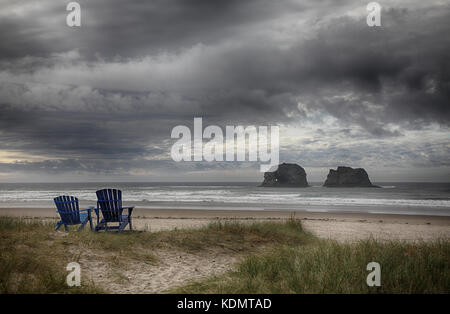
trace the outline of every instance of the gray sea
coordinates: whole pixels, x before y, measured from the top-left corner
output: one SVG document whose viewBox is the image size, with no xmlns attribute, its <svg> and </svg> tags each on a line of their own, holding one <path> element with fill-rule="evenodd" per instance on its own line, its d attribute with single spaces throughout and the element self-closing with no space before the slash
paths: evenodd
<svg viewBox="0 0 450 314">
<path fill-rule="evenodd" d="M 374 182 L 382 188 L 326 188 L 317 183 L 313 183 L 307 188 L 268 188 L 258 187 L 258 183 L 243 183 L 238 183 L 27 183 L 0 183 L 0 207 L 53 207 L 53 197 L 61 195 L 72 195 L 78 197 L 82 206 L 87 205 L 95 205 L 96 198 L 95 191 L 102 188 L 120 188 L 123 192 L 124 203 L 143 208 L 193 209 L 258 210 L 279 210 L 325 212 L 381 213 L 450 216 L 450 183 L 392 183 Z"/>
</svg>

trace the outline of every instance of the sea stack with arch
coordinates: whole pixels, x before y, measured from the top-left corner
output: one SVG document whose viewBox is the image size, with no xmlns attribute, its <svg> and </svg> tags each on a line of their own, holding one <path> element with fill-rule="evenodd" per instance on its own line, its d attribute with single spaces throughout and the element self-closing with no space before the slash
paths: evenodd
<svg viewBox="0 0 450 314">
<path fill-rule="evenodd" d="M 278 166 L 276 171 L 264 173 L 264 180 L 260 186 L 265 187 L 307 187 L 309 186 L 307 181 L 305 169 L 300 166 L 296 164 L 292 163 L 283 163 Z"/>
</svg>

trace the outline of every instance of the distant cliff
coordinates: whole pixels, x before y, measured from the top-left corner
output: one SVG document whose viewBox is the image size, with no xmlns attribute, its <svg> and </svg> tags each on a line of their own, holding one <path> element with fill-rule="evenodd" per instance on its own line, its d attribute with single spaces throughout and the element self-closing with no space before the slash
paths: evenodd
<svg viewBox="0 0 450 314">
<path fill-rule="evenodd" d="M 366 171 L 362 168 L 358 168 L 354 169 L 350 167 L 338 167 L 337 170 L 330 169 L 329 173 L 326 180 L 324 184 L 325 187 L 379 187 L 372 184 Z"/>
<path fill-rule="evenodd" d="M 284 163 L 279 165 L 277 170 L 272 172 L 264 172 L 264 180 L 261 186 L 266 187 L 307 187 L 308 185 L 306 177 L 306 172 L 300 165 Z"/>
</svg>

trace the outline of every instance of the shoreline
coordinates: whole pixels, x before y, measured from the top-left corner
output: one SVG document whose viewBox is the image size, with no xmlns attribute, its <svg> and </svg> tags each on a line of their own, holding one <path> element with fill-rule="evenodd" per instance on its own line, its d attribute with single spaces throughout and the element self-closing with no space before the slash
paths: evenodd
<svg viewBox="0 0 450 314">
<path fill-rule="evenodd" d="M 225 202 L 193 201 L 189 202 L 181 201 L 170 202 L 154 201 L 150 203 L 146 202 L 140 202 L 128 201 L 123 204 L 125 206 L 135 206 L 138 210 L 153 211 L 172 212 L 177 211 L 177 215 L 187 212 L 192 212 L 197 211 L 200 213 L 209 212 L 226 213 L 231 212 L 235 213 L 244 212 L 248 213 L 252 212 L 261 213 L 259 212 L 271 213 L 276 216 L 276 213 L 309 213 L 313 214 L 317 213 L 329 215 L 361 214 L 378 215 L 421 216 L 429 217 L 432 216 L 450 218 L 450 207 L 435 206 L 428 207 L 423 205 L 411 206 L 400 206 L 396 205 L 390 206 L 384 205 L 380 206 L 362 205 L 324 204 L 320 205 L 314 204 L 305 205 L 299 204 L 265 203 L 266 202 L 255 203 L 233 202 Z M 33 211 L 48 210 L 55 208 L 53 203 L 47 202 L 41 204 L 31 203 L 30 204 L 6 203 L 0 203 L 0 210 L 7 211 L 14 209 L 21 211 L 29 210 Z M 85 208 L 89 205 L 95 205 L 97 201 L 80 201 L 80 208 Z M 199 215 L 204 217 L 204 214 Z"/>
<path fill-rule="evenodd" d="M 303 225 L 306 230 L 321 238 L 330 238 L 341 242 L 356 241 L 371 238 L 382 240 L 429 241 L 441 238 L 450 238 L 450 217 L 444 216 L 355 213 L 341 213 L 319 212 L 268 210 L 210 210 L 164 209 L 136 208 L 133 212 L 133 225 L 136 230 L 143 230 L 153 232 L 169 230 L 192 228 L 200 228 L 207 225 L 212 221 L 225 220 L 249 223 L 254 221 L 285 220 L 293 217 L 301 220 Z M 0 208 L 0 216 L 5 216 L 46 221 L 55 221 L 59 218 L 54 208 Z M 97 218 L 93 213 L 94 224 Z"/>
<path fill-rule="evenodd" d="M 405 222 L 418 223 L 434 222 L 434 224 L 450 226 L 450 216 L 427 215 L 387 213 L 336 212 L 326 211 L 322 211 L 318 212 L 310 211 L 284 209 L 276 210 L 250 210 L 234 209 L 230 210 L 226 209 L 186 209 L 148 208 L 144 208 L 138 207 L 133 210 L 133 218 L 146 218 L 187 219 L 287 219 L 293 216 L 298 219 L 307 220 L 362 220 L 377 220 L 381 219 L 384 221 L 407 223 Z M 0 207 L 0 216 L 8 216 L 32 218 L 59 218 L 55 208 L 45 207 Z"/>
</svg>

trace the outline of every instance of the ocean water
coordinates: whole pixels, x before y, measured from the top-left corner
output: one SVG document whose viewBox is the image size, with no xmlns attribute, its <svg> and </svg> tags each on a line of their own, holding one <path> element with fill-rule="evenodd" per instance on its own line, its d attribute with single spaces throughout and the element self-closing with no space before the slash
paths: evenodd
<svg viewBox="0 0 450 314">
<path fill-rule="evenodd" d="M 159 208 L 249 210 L 281 210 L 323 212 L 347 212 L 409 214 L 450 216 L 450 183 L 378 183 L 382 188 L 326 188 L 317 183 L 313 183 L 307 188 L 268 188 L 258 187 L 258 183 L 48 183 L 12 184 L 0 183 L 0 207 L 53 207 L 53 198 L 60 195 L 72 195 L 78 197 L 82 206 L 95 205 L 96 198 L 95 191 L 102 188 L 120 188 L 123 192 L 124 204 L 133 205 L 143 208 Z"/>
</svg>

